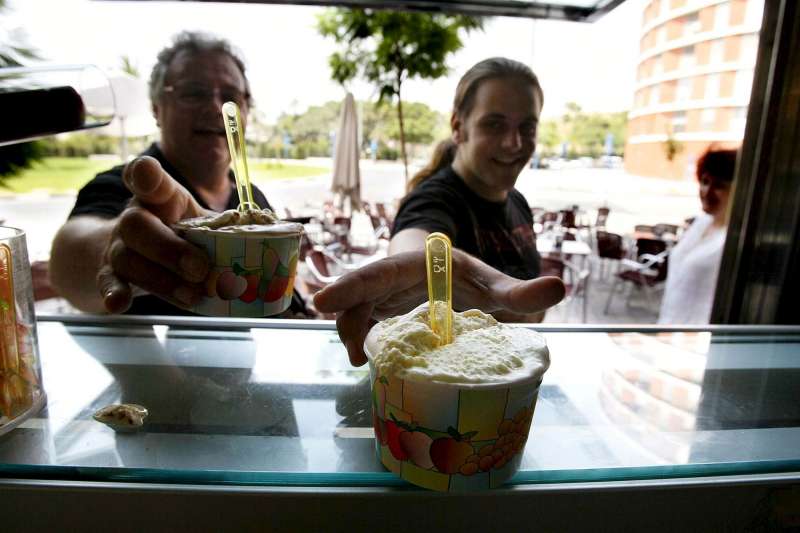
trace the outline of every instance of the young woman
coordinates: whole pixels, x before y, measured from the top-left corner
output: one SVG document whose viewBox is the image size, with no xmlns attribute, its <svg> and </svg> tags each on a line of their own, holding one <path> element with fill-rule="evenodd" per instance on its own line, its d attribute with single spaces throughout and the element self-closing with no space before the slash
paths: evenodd
<svg viewBox="0 0 800 533">
<path fill-rule="evenodd" d="M 543 102 L 542 90 L 534 73 L 524 64 L 506 58 L 492 58 L 480 62 L 467 71 L 457 86 L 451 119 L 452 137 L 438 146 L 431 163 L 414 177 L 410 184 L 410 191 L 402 202 L 395 220 L 389 254 L 423 248 L 426 236 L 434 231 L 447 234 L 455 246 L 510 276 L 525 280 L 538 277 L 540 259 L 536 248 L 530 207 L 521 193 L 514 188 L 517 178 L 530 159 L 535 149 L 536 133 Z"/>
<path fill-rule="evenodd" d="M 704 213 L 695 218 L 678 243 L 671 251 L 668 260 L 668 274 L 658 322 L 665 324 L 708 324 L 709 322 L 726 233 L 726 222 L 728 202 L 737 156 L 737 150 L 709 148 L 698 160 L 696 173 L 699 183 L 699 195 Z"/>
</svg>

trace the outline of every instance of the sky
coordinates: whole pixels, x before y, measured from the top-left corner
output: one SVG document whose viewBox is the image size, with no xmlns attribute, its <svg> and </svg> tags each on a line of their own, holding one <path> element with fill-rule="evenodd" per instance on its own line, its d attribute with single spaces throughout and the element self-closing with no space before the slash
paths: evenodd
<svg viewBox="0 0 800 533">
<path fill-rule="evenodd" d="M 159 50 L 170 43 L 171 37 L 183 29 L 205 31 L 227 38 L 243 53 L 258 110 L 271 123 L 283 112 L 296 113 L 327 101 L 344 99 L 344 89 L 330 79 L 327 57 L 337 48 L 333 41 L 320 37 L 315 28 L 316 16 L 322 11 L 320 7 L 198 2 L 137 2 L 73 0 L 7 0 L 8 9 L 0 22 L 5 29 L 22 28 L 28 42 L 51 64 L 90 63 L 110 72 L 120 67 L 122 56 L 128 56 L 146 80 Z M 450 59 L 451 74 L 436 81 L 410 80 L 404 87 L 404 100 L 421 101 L 442 112 L 449 112 L 458 78 L 471 65 L 487 57 L 501 55 L 526 62 L 536 71 L 545 92 L 544 117 L 560 116 L 566 103 L 573 100 L 589 111 L 626 111 L 632 103 L 643 0 L 628 0 L 594 24 L 497 17 L 486 22 L 485 30 L 464 37 L 465 47 Z M 348 88 L 358 100 L 373 100 L 377 95 L 371 85 L 357 81 Z"/>
</svg>

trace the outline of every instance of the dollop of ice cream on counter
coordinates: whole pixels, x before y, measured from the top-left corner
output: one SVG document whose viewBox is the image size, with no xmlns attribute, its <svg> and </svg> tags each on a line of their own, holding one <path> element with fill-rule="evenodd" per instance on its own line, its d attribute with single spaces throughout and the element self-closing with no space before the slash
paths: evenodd
<svg viewBox="0 0 800 533">
<path fill-rule="evenodd" d="M 475 309 L 453 313 L 453 342 L 439 347 L 439 336 L 431 330 L 427 306 L 421 306 L 406 315 L 390 318 L 376 325 L 367 342 L 373 363 L 381 375 L 393 375 L 404 380 L 455 383 L 499 383 L 528 378 L 537 379 L 549 368 L 549 351 L 542 335 L 530 329 L 509 326 L 498 322 L 492 316 Z"/>
<path fill-rule="evenodd" d="M 138 429 L 143 426 L 145 420 L 149 414 L 146 408 L 137 404 L 111 404 L 100 409 L 93 414 L 94 419 L 107 425 L 116 431 L 133 431 Z"/>
<path fill-rule="evenodd" d="M 173 226 L 178 232 L 190 230 L 211 230 L 235 233 L 244 233 L 263 232 L 272 234 L 279 233 L 296 233 L 301 232 L 303 228 L 302 224 L 280 220 L 271 209 L 249 209 L 242 212 L 234 209 L 207 216 L 187 219 L 180 221 Z"/>
</svg>

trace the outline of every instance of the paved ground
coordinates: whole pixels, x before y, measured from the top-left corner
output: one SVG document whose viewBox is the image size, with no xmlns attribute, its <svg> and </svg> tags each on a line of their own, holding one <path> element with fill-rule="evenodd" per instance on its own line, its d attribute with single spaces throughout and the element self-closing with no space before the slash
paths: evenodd
<svg viewBox="0 0 800 533">
<path fill-rule="evenodd" d="M 679 223 L 699 210 L 695 183 L 633 177 L 620 170 L 602 169 L 526 170 L 520 176 L 518 187 L 532 205 L 557 210 L 577 203 L 585 211 L 587 219 L 594 219 L 597 207 L 606 206 L 611 209 L 608 221 L 609 230 L 623 234 L 632 232 L 634 224 Z M 47 259 L 53 236 L 66 217 L 74 201 L 74 195 L 49 196 L 43 192 L 17 196 L 0 195 L 0 219 L 5 219 L 5 224 L 27 230 L 31 260 Z M 270 181 L 262 187 L 276 208 L 288 207 L 295 213 L 317 214 L 323 202 L 332 197 L 329 190 L 330 176 L 324 175 L 319 177 Z M 603 312 L 610 282 L 598 279 L 595 274 L 589 293 L 588 323 L 646 323 L 655 321 L 657 302 L 648 307 L 643 299 L 634 295 L 631 307 L 625 306 L 623 297 L 616 298 L 608 316 Z M 403 166 L 392 163 L 375 163 L 367 161 L 362 163 L 362 197 L 366 200 L 393 204 L 404 194 Z M 561 306 L 549 314 L 547 321 L 580 321 L 579 304 L 569 303 Z M 330 165 L 330 161 L 321 159 L 309 163 L 316 165 Z"/>
</svg>

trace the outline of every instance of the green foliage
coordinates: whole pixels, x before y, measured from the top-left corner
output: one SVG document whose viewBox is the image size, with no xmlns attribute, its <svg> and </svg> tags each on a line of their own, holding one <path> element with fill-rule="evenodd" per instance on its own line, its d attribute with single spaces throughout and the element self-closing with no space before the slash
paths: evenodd
<svg viewBox="0 0 800 533">
<path fill-rule="evenodd" d="M 447 58 L 464 46 L 460 36 L 462 30 L 466 32 L 483 28 L 483 19 L 462 15 L 381 10 L 336 8 L 325 11 L 318 19 L 318 30 L 323 36 L 332 38 L 342 47 L 329 57 L 332 78 L 343 85 L 359 75 L 377 87 L 380 102 L 391 102 L 397 99 L 398 123 L 401 151 L 405 159 L 406 136 L 402 104 L 402 84 L 410 78 L 436 79 L 448 73 Z"/>
<path fill-rule="evenodd" d="M 35 163 L 29 168 L 21 171 L 15 179 L 7 185 L 6 189 L 16 193 L 24 193 L 39 189 L 56 193 L 76 191 L 97 174 L 121 163 L 114 158 L 103 158 L 91 159 L 83 157 L 47 157 Z M 262 183 L 270 180 L 298 178 L 325 174 L 331 171 L 327 168 L 301 165 L 288 165 L 272 162 L 251 161 L 249 165 L 249 169 L 253 183 Z"/>
<path fill-rule="evenodd" d="M 676 155 L 682 151 L 684 147 L 683 143 L 675 139 L 671 131 L 670 131 L 667 138 L 664 142 L 665 155 L 668 161 L 673 161 Z"/>
<path fill-rule="evenodd" d="M 17 193 L 23 193 L 38 189 L 42 189 L 57 193 L 64 192 L 73 192 L 78 190 L 96 174 L 120 163 L 115 160 L 91 160 L 87 158 L 71 158 L 49 157 L 33 163 L 31 167 L 21 171 L 12 182 L 8 183 L 6 188 Z"/>
<path fill-rule="evenodd" d="M 128 55 L 124 55 L 120 57 L 121 61 L 121 70 L 126 73 L 134 77 L 139 78 L 140 76 L 140 72 L 136 64 L 132 60 Z"/>
<path fill-rule="evenodd" d="M 288 157 L 295 158 L 327 156 L 331 154 L 331 133 L 338 131 L 341 111 L 341 102 L 331 101 L 319 106 L 312 106 L 303 112 L 294 115 L 285 113 L 279 117 L 273 133 L 268 141 L 255 144 L 249 152 L 261 157 L 284 157 L 284 148 L 288 150 Z M 362 132 L 362 151 L 366 156 L 366 151 L 373 139 L 377 141 L 379 146 L 378 157 L 384 159 L 398 159 L 398 150 L 387 146 L 391 143 L 401 141 L 398 120 L 392 109 L 387 105 L 359 102 L 358 107 Z M 447 120 L 445 116 L 422 103 L 410 102 L 404 106 L 405 115 L 404 120 L 406 140 L 410 143 L 427 145 L 447 134 Z M 291 139 L 291 147 L 283 146 L 283 134 L 288 134 Z"/>
<path fill-rule="evenodd" d="M 404 11 L 337 8 L 325 11 L 318 19 L 318 29 L 323 36 L 330 37 L 343 46 L 342 50 L 332 54 L 329 60 L 333 79 L 344 85 L 360 73 L 379 89 L 380 99 L 390 99 L 400 95 L 401 85 L 408 78 L 436 79 L 448 73 L 446 62 L 447 56 L 459 50 L 463 45 L 458 31 L 463 30 L 482 29 L 482 19 L 462 15 L 436 14 Z"/>
<path fill-rule="evenodd" d="M 302 178 L 326 174 L 330 172 L 328 168 L 302 165 L 287 165 L 276 162 L 255 162 L 249 165 L 249 169 L 252 181 L 257 184 L 276 179 L 281 179 Z"/>
<path fill-rule="evenodd" d="M 566 104 L 566 113 L 559 119 L 544 120 L 540 125 L 537 140 L 540 152 L 546 155 L 560 155 L 560 145 L 566 141 L 569 145 L 568 157 L 581 157 L 586 156 L 595 158 L 605 154 L 605 140 L 608 133 L 613 134 L 613 155 L 623 155 L 626 136 L 627 118 L 627 113 L 623 112 L 613 113 L 585 113 L 578 104 L 571 102 Z"/>
<path fill-rule="evenodd" d="M 414 102 L 407 102 L 403 108 L 404 117 L 405 137 L 406 142 L 417 144 L 430 144 L 438 137 L 434 136 L 446 120 L 442 114 L 434 111 L 424 103 Z M 372 113 L 378 119 L 371 130 L 367 130 L 365 123 L 365 132 L 370 132 L 369 139 L 389 140 L 401 140 L 399 124 L 395 117 L 389 115 L 387 106 L 370 106 Z"/>
<path fill-rule="evenodd" d="M 41 141 L 34 141 L 32 142 L 22 143 L 4 146 L 0 147 L 0 187 L 8 187 L 7 179 L 16 176 L 25 169 L 31 167 L 34 163 L 42 158 L 44 154 L 43 147 Z"/>
<path fill-rule="evenodd" d="M 96 154 L 113 154 L 117 152 L 118 144 L 118 140 L 109 136 L 101 135 L 94 135 L 80 132 L 46 138 L 41 141 L 44 151 L 44 155 L 54 157 L 85 157 Z"/>
</svg>

